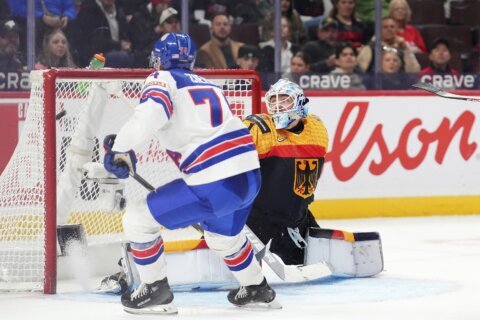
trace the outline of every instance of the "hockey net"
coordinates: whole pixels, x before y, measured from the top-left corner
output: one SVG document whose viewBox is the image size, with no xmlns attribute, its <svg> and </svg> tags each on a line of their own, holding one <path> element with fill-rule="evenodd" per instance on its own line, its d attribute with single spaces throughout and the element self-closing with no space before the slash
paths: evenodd
<svg viewBox="0 0 480 320">
<path fill-rule="evenodd" d="M 56 289 L 56 261 L 58 250 L 56 235 L 57 224 L 82 224 L 89 246 L 123 241 L 121 219 L 124 211 L 112 209 L 102 196 L 98 181 L 87 179 L 82 167 L 87 162 L 101 162 L 103 158 L 102 142 L 105 135 L 115 133 L 129 117 L 138 101 L 144 80 L 152 70 L 93 70 L 62 69 L 46 71 L 32 71 L 31 76 L 31 91 L 27 116 L 15 152 L 0 178 L 0 290 L 42 290 L 46 293 L 54 293 Z M 234 115 L 241 117 L 260 111 L 260 80 L 255 72 L 232 70 L 218 71 L 210 70 L 196 72 L 223 88 Z M 161 147 L 161 142 L 153 138 L 135 151 L 138 159 L 137 172 L 156 187 L 164 184 L 178 177 L 178 170 Z M 124 195 L 128 202 L 144 198 L 148 191 L 132 178 L 124 180 Z M 178 250 L 178 242 L 189 239 L 188 231 L 173 231 L 166 239 L 166 250 Z"/>
</svg>

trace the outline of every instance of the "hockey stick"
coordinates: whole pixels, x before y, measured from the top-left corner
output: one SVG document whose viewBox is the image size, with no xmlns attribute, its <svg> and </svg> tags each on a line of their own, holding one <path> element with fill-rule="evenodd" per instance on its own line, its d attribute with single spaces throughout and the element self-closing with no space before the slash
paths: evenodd
<svg viewBox="0 0 480 320">
<path fill-rule="evenodd" d="M 285 281 L 291 281 L 293 282 L 310 280 L 331 275 L 332 273 L 329 267 L 323 263 L 318 263 L 306 266 L 300 265 L 285 265 L 278 256 L 269 251 L 270 242 L 265 245 L 263 243 L 246 224 L 243 230 L 250 241 L 256 252 L 263 254 L 263 259 L 276 275 L 281 279 Z"/>
<path fill-rule="evenodd" d="M 263 259 L 279 278 L 285 281 L 302 281 L 331 275 L 332 273 L 327 265 L 322 263 L 307 266 L 293 265 L 285 265 L 278 256 L 269 251 L 270 242 L 265 246 L 261 241 L 246 224 L 243 230 L 254 248 L 256 258 L 259 260 Z M 137 182 L 150 191 L 155 191 L 155 188 L 142 177 L 136 173 L 130 172 L 130 176 L 134 178 Z M 200 225 L 195 224 L 191 226 L 199 232 L 203 234 L 203 230 Z"/>
<path fill-rule="evenodd" d="M 134 173 L 131 169 L 130 174 L 130 176 L 135 179 L 138 183 L 151 192 L 155 192 L 155 188 L 147 181 L 141 176 L 135 172 Z M 204 232 L 200 225 L 196 224 L 190 226 L 194 227 L 193 228 L 202 234 L 202 238 Z"/>
<path fill-rule="evenodd" d="M 444 98 L 459 100 L 476 102 L 480 102 L 480 98 L 467 96 L 463 96 L 451 93 L 446 92 L 441 88 L 436 87 L 428 83 L 422 82 L 418 82 L 420 83 L 413 84 L 412 87 L 418 88 L 432 93 Z"/>
</svg>

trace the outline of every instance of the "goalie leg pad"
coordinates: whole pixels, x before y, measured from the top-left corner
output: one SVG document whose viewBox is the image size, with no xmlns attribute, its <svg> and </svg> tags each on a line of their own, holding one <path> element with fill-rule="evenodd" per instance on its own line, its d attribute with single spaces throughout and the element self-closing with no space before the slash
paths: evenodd
<svg viewBox="0 0 480 320">
<path fill-rule="evenodd" d="M 325 262 L 330 268 L 333 274 L 338 276 L 361 277 L 366 277 L 375 275 L 381 272 L 384 266 L 382 249 L 380 235 L 376 232 L 350 233 L 345 231 L 315 228 L 309 228 L 307 236 L 307 247 L 305 253 L 305 265 L 310 265 L 321 262 Z"/>
</svg>

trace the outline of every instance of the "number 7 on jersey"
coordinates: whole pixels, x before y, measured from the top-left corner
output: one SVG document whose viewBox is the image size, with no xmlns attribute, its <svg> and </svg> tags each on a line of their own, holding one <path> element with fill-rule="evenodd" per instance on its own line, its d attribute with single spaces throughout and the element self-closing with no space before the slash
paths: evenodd
<svg viewBox="0 0 480 320">
<path fill-rule="evenodd" d="M 220 98 L 214 90 L 210 88 L 201 88 L 197 89 L 190 89 L 188 90 L 193 101 L 196 106 L 201 106 L 208 105 L 210 108 L 210 115 L 211 123 L 212 127 L 216 127 L 222 124 L 223 120 L 223 113 Z"/>
</svg>

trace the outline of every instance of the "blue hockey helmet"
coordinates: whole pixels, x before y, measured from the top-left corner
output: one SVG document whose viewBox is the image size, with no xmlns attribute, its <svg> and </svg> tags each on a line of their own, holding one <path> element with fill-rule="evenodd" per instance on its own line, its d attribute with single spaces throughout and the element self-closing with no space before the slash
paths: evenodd
<svg viewBox="0 0 480 320">
<path fill-rule="evenodd" d="M 154 48 L 151 54 L 150 64 L 156 70 L 160 69 L 165 70 L 176 68 L 181 68 L 191 70 L 195 62 L 196 52 L 196 47 L 193 41 L 188 34 L 182 33 L 167 33 L 162 36 L 155 44 Z"/>
<path fill-rule="evenodd" d="M 268 113 L 272 115 L 272 119 L 274 122 L 276 129 L 282 129 L 287 127 L 297 119 L 305 118 L 308 113 L 308 107 L 305 105 L 310 101 L 305 95 L 303 90 L 297 84 L 286 79 L 281 79 L 272 85 L 265 95 L 265 100 Z"/>
</svg>

